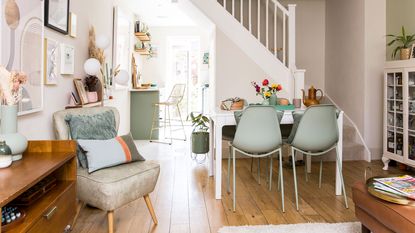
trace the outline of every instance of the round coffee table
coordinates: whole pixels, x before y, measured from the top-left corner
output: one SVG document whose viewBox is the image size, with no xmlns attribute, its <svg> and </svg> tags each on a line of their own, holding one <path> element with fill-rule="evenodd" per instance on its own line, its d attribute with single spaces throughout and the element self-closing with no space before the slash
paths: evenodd
<svg viewBox="0 0 415 233">
<path fill-rule="evenodd" d="M 397 204 L 411 206 L 415 206 L 415 200 L 401 196 L 397 195 L 387 192 L 376 189 L 374 187 L 375 178 L 385 178 L 383 177 L 371 177 L 373 178 L 369 178 L 366 182 L 366 185 L 369 193 L 374 196 L 385 201 Z M 400 175 L 392 175 L 388 177 L 394 177 Z"/>
</svg>

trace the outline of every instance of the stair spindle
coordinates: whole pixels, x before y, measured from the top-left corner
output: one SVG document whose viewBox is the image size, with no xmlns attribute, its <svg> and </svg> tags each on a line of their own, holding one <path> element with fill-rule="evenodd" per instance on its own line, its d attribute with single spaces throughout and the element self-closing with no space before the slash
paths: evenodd
<svg viewBox="0 0 415 233">
<path fill-rule="evenodd" d="M 283 64 L 287 65 L 286 62 L 286 16 L 284 13 L 283 18 L 283 48 L 282 46 L 283 52 Z"/>
<path fill-rule="evenodd" d="M 249 0 L 249 4 L 248 9 L 249 7 L 248 11 L 249 11 L 248 15 L 249 19 L 249 30 L 252 34 L 252 13 L 251 8 L 252 10 L 252 4 L 251 0 Z"/>
<path fill-rule="evenodd" d="M 235 0 L 232 0 L 232 14 L 235 18 Z"/>
<path fill-rule="evenodd" d="M 277 23 L 277 17 L 278 11 L 277 6 L 274 2 L 274 54 L 277 58 L 278 57 L 278 53 L 276 52 L 278 52 L 277 43 L 277 28 L 278 30 Z"/>
<path fill-rule="evenodd" d="M 269 0 L 266 0 L 266 48 L 269 49 L 269 14 L 268 16 L 269 12 Z"/>
<path fill-rule="evenodd" d="M 245 1 L 241 0 L 240 3 L 240 13 L 241 23 L 244 27 L 244 23 L 242 22 L 244 22 L 243 11 L 243 2 Z"/>
<path fill-rule="evenodd" d="M 258 34 L 257 37 L 258 35 L 258 40 L 261 41 L 260 36 L 260 2 L 262 1 L 258 0 L 257 1 L 257 21 L 258 19 L 257 25 L 258 29 L 257 27 Z"/>
</svg>

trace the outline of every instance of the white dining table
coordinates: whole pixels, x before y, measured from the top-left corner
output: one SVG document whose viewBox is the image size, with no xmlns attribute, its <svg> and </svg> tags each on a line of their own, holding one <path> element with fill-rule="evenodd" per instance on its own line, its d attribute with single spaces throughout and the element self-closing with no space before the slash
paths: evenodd
<svg viewBox="0 0 415 233">
<path fill-rule="evenodd" d="M 236 125 L 236 123 L 234 115 L 234 111 L 228 111 L 217 108 L 210 112 L 210 124 L 211 128 L 210 139 L 210 149 L 208 155 L 208 170 L 209 176 L 214 176 L 215 184 L 215 195 L 216 199 L 221 199 L 222 189 L 221 191 L 222 171 L 222 130 L 223 126 L 232 125 Z M 338 144 L 339 152 L 340 166 L 342 166 L 343 142 L 343 111 L 340 111 L 337 122 L 338 123 L 339 139 Z M 305 107 L 300 109 L 290 110 L 285 110 L 283 117 L 280 124 L 293 124 L 294 120 L 292 114 L 293 111 L 304 111 Z M 335 195 L 342 195 L 341 186 L 341 181 L 339 172 L 338 168 L 339 164 L 336 163 Z M 311 174 L 311 159 L 308 155 L 306 160 L 307 164 L 307 172 Z"/>
</svg>

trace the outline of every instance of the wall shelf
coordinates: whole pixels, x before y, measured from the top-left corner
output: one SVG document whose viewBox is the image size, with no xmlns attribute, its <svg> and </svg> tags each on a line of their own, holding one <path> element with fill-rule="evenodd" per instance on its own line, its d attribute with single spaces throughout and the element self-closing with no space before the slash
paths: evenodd
<svg viewBox="0 0 415 233">
<path fill-rule="evenodd" d="M 148 42 L 152 39 L 146 34 L 148 33 L 138 32 L 136 33 L 135 34 L 136 38 L 143 42 Z"/>
<path fill-rule="evenodd" d="M 144 48 L 140 49 L 135 49 L 135 52 L 141 55 L 150 55 L 150 51 L 148 49 Z"/>
</svg>

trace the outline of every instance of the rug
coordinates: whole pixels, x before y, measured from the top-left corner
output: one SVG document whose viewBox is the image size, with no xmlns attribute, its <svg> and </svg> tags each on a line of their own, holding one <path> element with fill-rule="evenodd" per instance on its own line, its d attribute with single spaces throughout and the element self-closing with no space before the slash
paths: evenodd
<svg viewBox="0 0 415 233">
<path fill-rule="evenodd" d="M 349 222 L 347 223 L 307 223 L 303 224 L 271 225 L 244 226 L 238 226 L 222 227 L 217 233 L 361 233 L 361 224 L 358 222 Z"/>
</svg>

